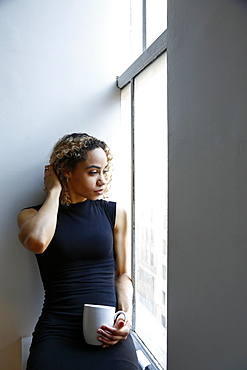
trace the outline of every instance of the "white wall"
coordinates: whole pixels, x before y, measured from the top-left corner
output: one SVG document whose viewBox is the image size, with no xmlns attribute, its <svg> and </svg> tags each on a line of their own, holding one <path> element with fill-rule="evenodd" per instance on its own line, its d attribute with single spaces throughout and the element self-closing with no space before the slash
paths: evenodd
<svg viewBox="0 0 247 370">
<path fill-rule="evenodd" d="M 247 56 L 246 40 L 247 30 L 247 2 L 242 0 L 192 0 L 188 1 L 168 0 L 168 60 L 169 100 L 169 224 L 168 319 L 168 370 L 243 370 L 247 368 L 247 235 L 247 103 L 247 76 L 246 72 Z"/>
<path fill-rule="evenodd" d="M 115 86 L 115 77 L 123 72 L 128 62 L 125 57 L 128 52 L 129 34 L 128 2 L 111 0 L 75 1 L 61 0 L 33 0 L 7 1 L 0 1 L 0 90 L 1 154 L 0 175 L 1 181 L 0 240 L 0 368 L 6 370 L 20 369 L 20 338 L 31 334 L 34 325 L 39 314 L 43 297 L 34 255 L 24 249 L 20 244 L 17 237 L 16 217 L 21 208 L 42 201 L 44 197 L 43 188 L 43 166 L 48 161 L 50 150 L 57 139 L 68 132 L 87 132 L 107 141 L 115 154 L 116 162 L 124 150 L 124 142 L 119 141 L 120 117 L 119 91 Z M 122 182 L 118 180 L 115 185 L 116 190 Z M 116 175 L 122 171 L 116 170 Z"/>
</svg>

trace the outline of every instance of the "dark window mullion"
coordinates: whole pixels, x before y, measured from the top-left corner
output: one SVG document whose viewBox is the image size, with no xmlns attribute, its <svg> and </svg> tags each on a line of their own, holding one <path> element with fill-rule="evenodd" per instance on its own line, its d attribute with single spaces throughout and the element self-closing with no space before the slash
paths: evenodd
<svg viewBox="0 0 247 370">
<path fill-rule="evenodd" d="M 166 51 L 167 47 L 167 31 L 164 31 L 143 53 L 122 75 L 117 77 L 117 82 L 116 80 L 117 87 L 121 89 L 131 82 L 131 80 L 135 77 L 144 69 L 156 59 L 163 53 Z"/>
<path fill-rule="evenodd" d="M 132 78 L 130 83 L 131 89 L 131 135 L 132 167 L 132 230 L 131 234 L 132 248 L 132 274 L 134 286 L 133 306 L 132 329 L 135 330 L 136 326 L 136 280 L 137 282 L 136 275 L 136 257 L 135 234 L 135 180 L 135 133 L 134 135 L 135 108 L 134 103 L 135 101 L 134 96 L 135 98 L 134 92 L 135 88 L 134 87 L 134 78 Z"/>
<path fill-rule="evenodd" d="M 143 0 L 142 5 L 143 6 L 142 13 L 143 18 L 142 19 L 142 26 L 143 30 L 142 28 L 143 40 L 143 53 L 146 49 L 146 43 L 147 45 L 146 38 L 147 40 L 146 34 L 147 36 L 146 19 L 147 12 L 146 5 L 146 0 Z"/>
</svg>

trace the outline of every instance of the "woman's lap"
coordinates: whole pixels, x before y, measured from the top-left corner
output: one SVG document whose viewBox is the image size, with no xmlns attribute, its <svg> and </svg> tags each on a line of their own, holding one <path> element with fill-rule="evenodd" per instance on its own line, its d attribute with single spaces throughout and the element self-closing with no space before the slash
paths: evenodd
<svg viewBox="0 0 247 370">
<path fill-rule="evenodd" d="M 138 368 L 135 348 L 131 337 L 129 336 L 125 341 L 121 341 L 117 345 L 104 349 L 100 346 L 93 346 L 82 344 L 81 342 L 66 338 L 57 337 L 47 338 L 37 342 L 32 346 L 28 362 L 27 370 L 102 370 L 137 370 Z"/>
</svg>

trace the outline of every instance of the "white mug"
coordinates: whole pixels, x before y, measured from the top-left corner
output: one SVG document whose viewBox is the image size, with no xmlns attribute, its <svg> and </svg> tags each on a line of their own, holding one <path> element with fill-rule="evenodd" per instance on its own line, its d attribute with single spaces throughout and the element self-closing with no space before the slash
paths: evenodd
<svg viewBox="0 0 247 370">
<path fill-rule="evenodd" d="M 126 322 L 126 315 L 124 311 L 119 311 L 115 313 L 115 307 L 111 306 L 98 305 L 90 304 L 84 304 L 83 319 L 83 332 L 85 341 L 89 344 L 94 345 L 101 345 L 102 343 L 97 339 L 100 335 L 96 332 L 102 325 L 113 326 L 117 318 L 120 314 L 124 314 L 124 319 Z"/>
</svg>

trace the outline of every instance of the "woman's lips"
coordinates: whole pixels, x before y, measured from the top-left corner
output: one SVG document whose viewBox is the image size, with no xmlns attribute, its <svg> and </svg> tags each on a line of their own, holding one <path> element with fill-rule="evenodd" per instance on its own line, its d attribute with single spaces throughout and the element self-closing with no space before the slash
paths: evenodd
<svg viewBox="0 0 247 370">
<path fill-rule="evenodd" d="M 95 193 L 99 194 L 100 195 L 103 193 L 104 189 L 100 189 L 100 190 L 95 191 Z"/>
</svg>

